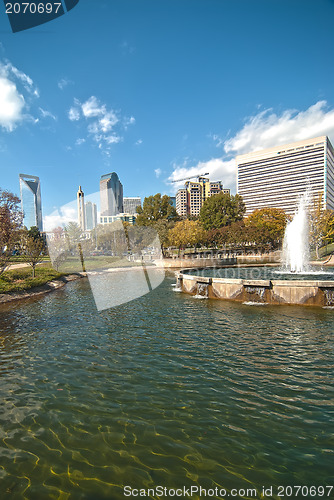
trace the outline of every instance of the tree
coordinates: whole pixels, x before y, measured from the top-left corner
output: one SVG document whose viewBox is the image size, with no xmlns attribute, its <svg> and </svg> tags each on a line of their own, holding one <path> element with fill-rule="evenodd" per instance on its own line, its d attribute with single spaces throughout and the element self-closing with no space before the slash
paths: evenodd
<svg viewBox="0 0 334 500">
<path fill-rule="evenodd" d="M 37 226 L 32 226 L 28 231 L 28 235 L 31 237 L 36 240 L 43 239 L 39 230 Z"/>
<path fill-rule="evenodd" d="M 45 243 L 43 239 L 40 234 L 38 235 L 34 230 L 33 232 L 34 236 L 30 234 L 28 230 L 24 230 L 22 234 L 22 254 L 27 262 L 32 268 L 32 278 L 35 278 L 35 269 L 38 263 L 42 262 L 44 254 L 46 248 Z"/>
<path fill-rule="evenodd" d="M 0 190 L 0 275 L 5 271 L 12 255 L 18 238 L 18 231 L 22 224 L 22 213 L 19 206 L 20 200 L 16 195 L 8 191 Z"/>
<path fill-rule="evenodd" d="M 311 247 L 315 249 L 316 253 L 316 257 L 319 258 L 319 249 L 324 243 L 328 243 L 331 239 L 333 235 L 332 221 L 333 215 L 333 211 L 324 209 L 323 204 L 323 194 L 319 193 L 318 197 L 314 197 L 312 207 L 310 211 L 310 243 Z"/>
<path fill-rule="evenodd" d="M 186 219 L 181 221 L 177 222 L 173 228 L 169 230 L 168 237 L 170 244 L 174 246 L 178 247 L 180 255 L 180 249 L 189 246 L 195 246 L 200 243 L 206 240 L 206 232 L 202 226 L 198 221 L 190 221 Z"/>
<path fill-rule="evenodd" d="M 247 227 L 251 227 L 255 228 L 254 235 L 257 244 L 262 245 L 269 245 L 273 248 L 278 248 L 283 240 L 286 224 L 291 218 L 281 209 L 267 207 L 269 208 L 258 209 L 251 213 L 245 222 Z"/>
<path fill-rule="evenodd" d="M 79 241 L 82 235 L 82 231 L 79 225 L 75 222 L 70 221 L 65 228 L 65 234 L 66 238 L 70 240 L 73 243 Z"/>
<path fill-rule="evenodd" d="M 161 248 L 162 256 L 165 257 L 165 248 L 169 246 L 169 231 L 175 226 L 175 222 L 164 219 L 160 219 L 153 224 L 152 227 L 156 230 L 159 237 Z"/>
<path fill-rule="evenodd" d="M 242 197 L 238 194 L 234 196 L 227 193 L 222 192 L 209 198 L 205 201 L 200 211 L 200 215 L 199 219 L 205 230 L 218 229 L 222 227 L 227 226 L 236 221 L 242 220 L 244 214 L 246 209 Z"/>
<path fill-rule="evenodd" d="M 172 202 L 169 196 L 165 195 L 161 196 L 158 192 L 157 194 L 145 198 L 143 203 L 143 207 L 137 207 L 137 211 L 138 215 L 136 219 L 136 225 L 150 225 L 155 222 L 162 219 L 169 220 L 176 220 L 178 217 L 175 207 L 173 207 Z"/>
<path fill-rule="evenodd" d="M 332 210 L 327 220 L 324 233 L 324 240 L 326 244 L 333 243 L 334 239 L 334 213 Z"/>
</svg>

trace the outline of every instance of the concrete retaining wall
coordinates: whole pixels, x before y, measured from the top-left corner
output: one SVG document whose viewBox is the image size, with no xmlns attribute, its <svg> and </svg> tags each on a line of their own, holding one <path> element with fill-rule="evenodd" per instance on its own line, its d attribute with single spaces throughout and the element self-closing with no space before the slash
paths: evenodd
<svg viewBox="0 0 334 500">
<path fill-rule="evenodd" d="M 308 281 L 286 280 L 254 280 L 219 278 L 213 278 L 190 275 L 181 271 L 175 273 L 178 286 L 186 293 L 211 298 L 225 300 L 232 300 L 242 302 L 249 302 L 275 304 L 292 304 L 326 306 L 334 306 L 334 281 Z"/>
</svg>

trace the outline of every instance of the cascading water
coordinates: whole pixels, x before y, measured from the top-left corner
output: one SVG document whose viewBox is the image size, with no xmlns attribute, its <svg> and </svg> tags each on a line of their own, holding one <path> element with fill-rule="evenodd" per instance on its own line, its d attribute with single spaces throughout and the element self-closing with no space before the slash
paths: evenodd
<svg viewBox="0 0 334 500">
<path fill-rule="evenodd" d="M 287 224 L 284 237 L 283 248 L 283 257 L 282 259 L 284 268 L 287 272 L 300 273 L 306 273 L 309 269 L 309 234 L 308 211 L 310 196 L 308 190 L 300 199 L 297 210 L 292 221 Z"/>
</svg>

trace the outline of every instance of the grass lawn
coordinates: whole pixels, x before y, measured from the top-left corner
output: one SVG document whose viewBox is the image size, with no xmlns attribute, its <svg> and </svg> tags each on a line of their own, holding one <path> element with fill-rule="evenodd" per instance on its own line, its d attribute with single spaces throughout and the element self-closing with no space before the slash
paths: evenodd
<svg viewBox="0 0 334 500">
<path fill-rule="evenodd" d="M 89 256 L 84 258 L 85 270 L 88 271 L 92 271 L 102 269 L 122 267 L 134 267 L 142 265 L 140 262 L 136 262 L 130 261 L 125 257 L 124 258 L 108 256 Z M 81 263 L 78 257 L 67 257 L 66 261 L 61 263 L 59 267 L 60 270 L 67 273 L 74 272 L 81 272 L 83 271 Z M 147 262 L 146 265 L 150 265 Z"/>
<path fill-rule="evenodd" d="M 58 272 L 53 269 L 49 263 L 45 263 L 40 266 L 37 266 L 34 280 L 32 277 L 32 270 L 30 266 L 26 268 L 8 270 L 0 276 L 0 293 L 17 292 L 31 289 L 31 288 L 43 285 L 48 282 L 58 278 L 64 275 L 64 273 Z"/>
</svg>

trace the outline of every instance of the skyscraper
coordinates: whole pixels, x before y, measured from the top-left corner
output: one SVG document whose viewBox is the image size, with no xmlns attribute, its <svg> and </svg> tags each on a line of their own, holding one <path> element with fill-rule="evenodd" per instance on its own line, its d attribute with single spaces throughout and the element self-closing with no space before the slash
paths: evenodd
<svg viewBox="0 0 334 500">
<path fill-rule="evenodd" d="M 102 175 L 100 181 L 100 206 L 101 216 L 113 216 L 124 212 L 123 207 L 123 187 L 119 179 L 117 174 L 114 172 L 108 174 Z"/>
<path fill-rule="evenodd" d="M 319 194 L 323 195 L 323 208 L 334 209 L 334 150 L 327 136 L 322 136 L 242 155 L 236 157 L 238 172 L 237 192 L 242 196 L 246 206 L 246 216 L 256 209 L 269 207 L 280 208 L 289 214 L 293 214 L 297 206 L 298 198 L 309 188 L 313 196 L 317 198 Z"/>
<path fill-rule="evenodd" d="M 95 228 L 97 225 L 97 208 L 96 204 L 91 202 L 87 202 L 85 205 L 86 228 L 86 230 L 91 230 Z"/>
<path fill-rule="evenodd" d="M 132 214 L 133 215 L 137 213 L 136 211 L 136 207 L 141 206 L 141 198 L 139 197 L 124 197 L 123 199 L 124 213 Z"/>
<path fill-rule="evenodd" d="M 41 196 L 40 181 L 39 177 L 25 174 L 19 174 L 20 190 L 21 204 L 23 215 L 23 224 L 29 229 L 35 225 L 39 230 L 39 231 L 43 231 L 42 211 L 41 200 Z"/>
<path fill-rule="evenodd" d="M 82 231 L 85 231 L 86 227 L 85 208 L 84 197 L 84 193 L 79 185 L 79 189 L 77 193 L 77 203 L 78 219 L 78 223 Z"/>
</svg>

